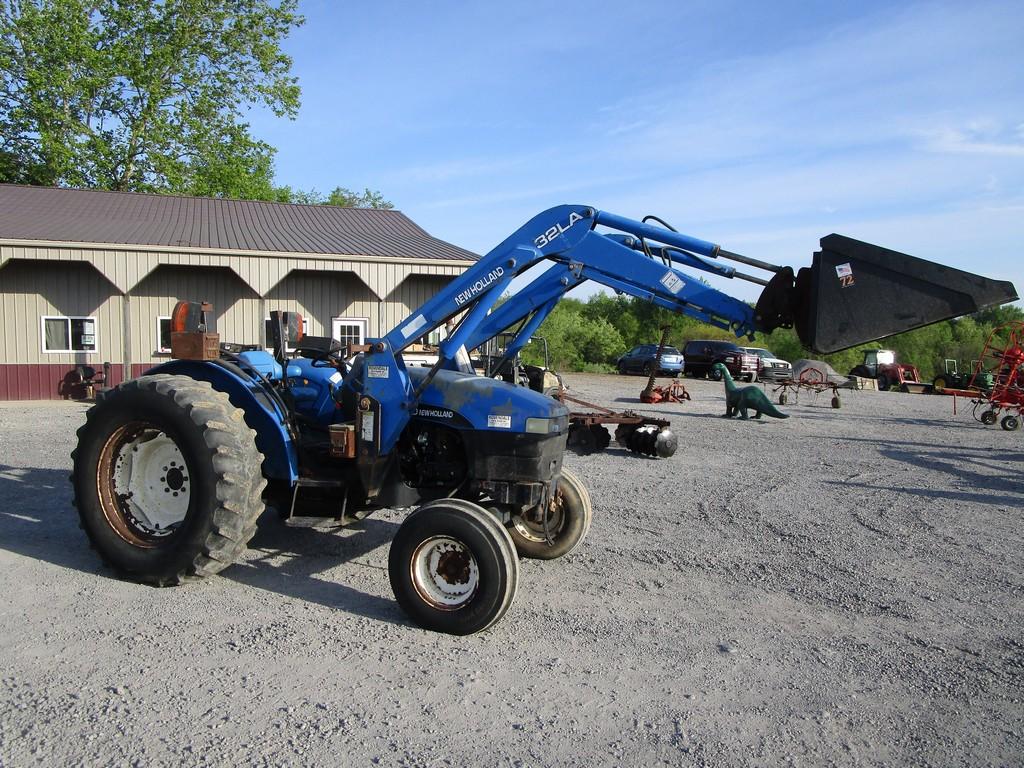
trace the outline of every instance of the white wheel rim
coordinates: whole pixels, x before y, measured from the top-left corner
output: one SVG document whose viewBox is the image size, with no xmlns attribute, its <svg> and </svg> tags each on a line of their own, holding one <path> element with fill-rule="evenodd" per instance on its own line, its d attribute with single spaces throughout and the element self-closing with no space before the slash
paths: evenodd
<svg viewBox="0 0 1024 768">
<path fill-rule="evenodd" d="M 538 543 L 547 543 L 548 539 L 545 535 L 543 519 L 539 520 L 533 520 L 518 514 L 513 516 L 513 526 L 517 533 L 525 540 Z M 559 492 L 555 510 L 549 511 L 548 528 L 552 540 L 557 539 L 564 525 L 563 502 Z"/>
<path fill-rule="evenodd" d="M 149 536 L 158 537 L 170 535 L 184 520 L 188 511 L 191 487 L 191 478 L 183 456 L 176 443 L 163 432 L 155 429 L 146 429 L 120 447 L 114 459 L 112 474 L 113 490 L 123 512 L 132 526 Z"/>
<path fill-rule="evenodd" d="M 457 610 L 470 601 L 477 591 L 480 581 L 479 565 L 471 550 L 462 542 L 449 536 L 434 536 L 422 542 L 413 553 L 410 565 L 413 585 L 422 599 L 434 607 L 443 610 Z"/>
</svg>

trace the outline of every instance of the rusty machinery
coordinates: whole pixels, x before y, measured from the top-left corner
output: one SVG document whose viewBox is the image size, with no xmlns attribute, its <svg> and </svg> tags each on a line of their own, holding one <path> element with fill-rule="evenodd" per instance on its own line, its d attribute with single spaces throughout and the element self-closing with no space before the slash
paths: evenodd
<svg viewBox="0 0 1024 768">
<path fill-rule="evenodd" d="M 610 445 L 611 437 L 606 425 L 615 424 L 615 440 L 619 445 L 636 453 L 653 457 L 668 458 L 674 454 L 678 446 L 678 439 L 670 429 L 670 424 L 668 420 L 643 416 L 631 411 L 616 412 L 598 405 L 567 395 L 563 389 L 556 397 L 564 403 L 583 406 L 587 411 L 571 411 L 567 446 L 576 452 L 586 454 L 605 449 Z"/>
<path fill-rule="evenodd" d="M 1014 321 L 999 326 L 990 333 L 981 357 L 981 362 L 963 394 L 973 396 L 975 418 L 983 424 L 992 425 L 998 421 L 1005 431 L 1019 430 L 1024 409 L 1024 322 Z M 987 393 L 980 396 L 974 385 L 986 363 L 992 376 L 992 387 Z M 961 394 L 947 390 L 951 394 Z"/>
<path fill-rule="evenodd" d="M 788 393 L 793 392 L 795 404 L 799 402 L 799 394 L 801 390 L 812 392 L 816 395 L 828 390 L 832 390 L 831 407 L 838 410 L 842 404 L 839 394 L 839 384 L 830 381 L 825 371 L 814 367 L 807 367 L 802 370 L 797 377 L 780 381 L 773 388 L 773 393 L 777 394 L 778 404 L 785 405 L 788 401 Z"/>
<path fill-rule="evenodd" d="M 690 395 L 683 384 L 679 380 L 674 380 L 667 386 L 655 387 L 655 381 L 666 343 L 670 326 L 662 326 L 662 334 L 646 386 L 640 393 L 641 402 L 647 404 L 655 404 L 664 402 L 679 403 L 692 399 Z"/>
</svg>

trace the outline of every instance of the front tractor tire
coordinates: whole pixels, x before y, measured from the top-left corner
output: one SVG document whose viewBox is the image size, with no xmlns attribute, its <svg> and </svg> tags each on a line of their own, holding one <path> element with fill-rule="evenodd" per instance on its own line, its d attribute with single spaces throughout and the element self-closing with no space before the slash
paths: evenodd
<svg viewBox="0 0 1024 768">
<path fill-rule="evenodd" d="M 508 530 L 519 554 L 525 558 L 547 560 L 559 558 L 575 550 L 584 540 L 589 530 L 593 514 L 592 503 L 588 492 L 580 480 L 571 472 L 563 468 L 552 507 L 549 511 L 546 529 L 541 510 L 536 510 L 537 516 L 515 514 Z"/>
<path fill-rule="evenodd" d="M 390 582 L 397 602 L 410 619 L 425 629 L 455 635 L 468 635 L 487 629 L 504 615 L 514 600 L 518 582 L 518 561 L 513 543 L 506 529 L 490 512 L 471 502 L 460 499 L 444 499 L 426 503 L 415 510 L 401 525 L 391 544 L 388 563 Z"/>
<path fill-rule="evenodd" d="M 261 474 L 262 456 L 255 447 L 255 434 L 244 422 L 243 413 L 208 383 L 182 376 L 148 375 L 125 383 L 105 394 L 88 413 L 86 422 L 78 431 L 78 445 L 72 454 L 74 502 L 84 531 L 104 562 L 126 578 L 159 586 L 175 585 L 190 579 L 215 574 L 234 562 L 244 551 L 263 509 L 261 494 L 266 483 Z"/>
</svg>

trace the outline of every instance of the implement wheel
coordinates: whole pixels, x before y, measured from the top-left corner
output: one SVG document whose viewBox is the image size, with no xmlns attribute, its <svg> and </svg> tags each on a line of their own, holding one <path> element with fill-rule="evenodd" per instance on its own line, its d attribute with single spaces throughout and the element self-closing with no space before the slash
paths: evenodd
<svg viewBox="0 0 1024 768">
<path fill-rule="evenodd" d="M 84 531 L 103 560 L 121 574 L 138 581 L 163 586 L 217 573 L 238 558 L 255 531 L 256 521 L 263 510 L 261 495 L 265 482 L 261 474 L 262 455 L 256 450 L 253 431 L 245 424 L 242 411 L 231 405 L 226 394 L 214 390 L 208 383 L 181 376 L 153 375 L 126 382 L 108 393 L 88 412 L 86 422 L 78 431 L 78 446 L 72 454 L 74 499 Z"/>
<path fill-rule="evenodd" d="M 992 410 L 985 410 L 981 415 L 979 420 L 983 424 L 989 426 L 995 424 L 998 418 L 996 411 Z"/>
<path fill-rule="evenodd" d="M 477 505 L 461 499 L 444 499 L 423 504 L 403 522 L 391 545 L 388 564 L 390 582 L 399 605 L 416 624 L 428 630 L 457 635 L 467 635 L 485 630 L 503 616 L 513 602 L 518 583 L 518 562 L 512 541 L 503 525 L 490 513 Z"/>
<path fill-rule="evenodd" d="M 1020 421 L 1018 417 L 1013 415 L 1008 415 L 1003 417 L 1000 423 L 1003 430 L 1008 431 L 1014 431 L 1020 428 Z"/>
<path fill-rule="evenodd" d="M 581 423 L 572 423 L 569 427 L 567 442 L 567 448 L 581 455 L 588 455 L 600 449 L 597 441 L 597 437 L 588 425 Z"/>
<path fill-rule="evenodd" d="M 519 554 L 525 558 L 548 560 L 559 558 L 573 551 L 582 543 L 590 528 L 593 513 L 592 502 L 586 489 L 578 478 L 568 470 L 563 468 L 552 508 L 548 512 L 546 533 L 542 509 L 531 510 L 527 515 L 515 515 L 508 530 Z"/>
</svg>

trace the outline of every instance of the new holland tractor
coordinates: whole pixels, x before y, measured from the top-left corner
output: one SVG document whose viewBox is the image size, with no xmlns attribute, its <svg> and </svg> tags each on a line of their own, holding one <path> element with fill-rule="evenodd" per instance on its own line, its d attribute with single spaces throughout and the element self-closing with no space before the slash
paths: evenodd
<svg viewBox="0 0 1024 768">
<path fill-rule="evenodd" d="M 329 338 L 303 338 L 296 314 L 272 313 L 272 352 L 219 342 L 210 305 L 180 302 L 171 320 L 173 359 L 101 395 L 79 431 L 73 462 L 74 501 L 86 533 L 103 560 L 125 577 L 156 585 L 171 585 L 217 573 L 241 556 L 267 503 L 286 516 L 322 516 L 342 524 L 363 518 L 375 509 L 413 507 L 391 542 L 388 563 L 391 584 L 399 605 L 415 623 L 432 630 L 463 635 L 485 629 L 505 614 L 517 591 L 519 557 L 558 559 L 580 546 L 592 522 L 592 502 L 581 480 L 562 466 L 569 418 L 566 407 L 541 393 L 474 374 L 465 351 L 514 326 L 505 356 L 515 356 L 566 291 L 589 279 L 752 339 L 754 332 L 793 325 L 807 347 L 828 352 L 1017 298 L 1014 287 L 836 235 L 824 237 L 810 267 L 799 271 L 756 261 L 667 228 L 571 204 L 538 214 L 383 337 L 345 349 Z M 402 350 L 448 320 L 457 320 L 432 367 L 405 367 Z M 765 287 L 755 307 L 734 299 L 691 276 L 687 269 L 754 281 Z M 548 269 L 531 272 L 511 301 L 494 306 L 513 278 L 544 262 Z M 738 272 L 725 259 L 769 272 L 769 279 Z"/>
</svg>

